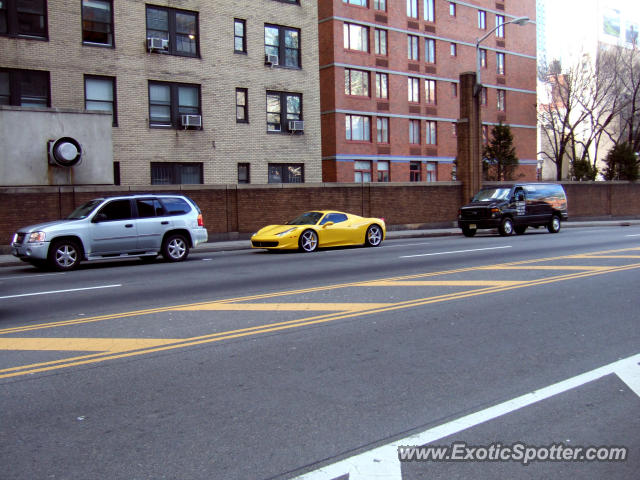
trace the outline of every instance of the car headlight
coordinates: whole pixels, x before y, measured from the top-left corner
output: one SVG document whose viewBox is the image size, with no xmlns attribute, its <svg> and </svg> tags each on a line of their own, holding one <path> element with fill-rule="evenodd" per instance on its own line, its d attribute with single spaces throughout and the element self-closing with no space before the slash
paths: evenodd
<svg viewBox="0 0 640 480">
<path fill-rule="evenodd" d="M 44 242 L 46 237 L 45 232 L 41 232 L 39 231 L 37 232 L 33 232 L 29 234 L 28 238 L 28 242 L 30 243 L 39 242 Z"/>
<path fill-rule="evenodd" d="M 276 236 L 281 237 L 286 235 L 296 230 L 296 228 L 295 227 L 284 231 L 277 234 L 276 235 Z"/>
</svg>

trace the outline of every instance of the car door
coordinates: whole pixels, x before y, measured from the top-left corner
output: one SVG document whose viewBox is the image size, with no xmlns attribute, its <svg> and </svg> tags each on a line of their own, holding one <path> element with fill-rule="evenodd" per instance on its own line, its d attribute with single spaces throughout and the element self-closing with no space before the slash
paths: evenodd
<svg viewBox="0 0 640 480">
<path fill-rule="evenodd" d="M 328 246 L 341 245 L 350 243 L 348 240 L 349 234 L 348 230 L 349 226 L 348 218 L 346 214 L 338 213 L 329 213 L 320 221 L 319 240 L 320 246 Z"/>
<path fill-rule="evenodd" d="M 135 201 L 137 212 L 137 228 L 138 236 L 137 247 L 139 250 L 154 251 L 160 251 L 162 239 L 164 234 L 170 226 L 171 222 L 170 217 L 167 216 L 163 206 L 157 198 L 139 198 Z"/>
<path fill-rule="evenodd" d="M 527 204 L 525 190 L 521 187 L 517 187 L 514 191 L 511 203 L 512 207 L 514 211 L 514 224 L 527 224 Z"/>
<path fill-rule="evenodd" d="M 89 236 L 90 240 L 90 254 L 105 255 L 125 253 L 135 251 L 137 247 L 137 233 L 136 222 L 132 215 L 131 199 L 116 199 L 108 202 L 98 210 L 92 219 Z"/>
</svg>

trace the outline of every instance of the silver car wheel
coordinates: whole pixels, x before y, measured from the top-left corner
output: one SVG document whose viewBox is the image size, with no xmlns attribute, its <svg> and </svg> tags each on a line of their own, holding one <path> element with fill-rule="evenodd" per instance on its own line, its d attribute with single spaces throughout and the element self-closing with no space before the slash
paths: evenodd
<svg viewBox="0 0 640 480">
<path fill-rule="evenodd" d="M 185 238 L 181 235 L 173 235 L 166 239 L 164 244 L 162 253 L 164 258 L 169 261 L 174 262 L 182 261 L 187 258 L 189 251 L 189 247 Z"/>
<path fill-rule="evenodd" d="M 367 232 L 366 245 L 369 246 L 376 247 L 380 245 L 382 241 L 382 232 L 381 228 L 377 225 L 372 225 L 368 228 Z"/>
<path fill-rule="evenodd" d="M 318 246 L 318 238 L 316 233 L 312 230 L 305 230 L 300 237 L 299 244 L 300 248 L 305 252 L 312 252 L 316 250 Z"/>
<path fill-rule="evenodd" d="M 81 260 L 81 252 L 79 247 L 74 240 L 59 240 L 52 243 L 49 253 L 48 260 L 51 267 L 57 270 L 62 271 L 71 270 L 77 267 Z"/>
</svg>

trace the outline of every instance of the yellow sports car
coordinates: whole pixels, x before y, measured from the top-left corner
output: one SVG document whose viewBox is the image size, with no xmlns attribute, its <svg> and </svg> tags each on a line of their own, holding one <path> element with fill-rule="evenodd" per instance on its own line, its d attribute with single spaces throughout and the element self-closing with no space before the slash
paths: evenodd
<svg viewBox="0 0 640 480">
<path fill-rule="evenodd" d="M 313 252 L 318 248 L 327 247 L 357 245 L 363 245 L 375 247 L 380 245 L 384 239 L 386 230 L 384 219 L 376 218 L 366 218 L 351 214 L 335 211 L 322 210 L 305 212 L 296 218 L 283 225 L 270 225 L 261 229 L 251 237 L 252 247 L 273 250 L 279 250 L 298 249 L 304 252 Z"/>
</svg>

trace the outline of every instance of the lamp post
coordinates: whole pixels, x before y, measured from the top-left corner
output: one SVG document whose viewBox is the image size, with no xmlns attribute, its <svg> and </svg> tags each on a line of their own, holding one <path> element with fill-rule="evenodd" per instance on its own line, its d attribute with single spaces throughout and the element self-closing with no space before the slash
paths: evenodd
<svg viewBox="0 0 640 480">
<path fill-rule="evenodd" d="M 516 24 L 521 26 L 527 24 L 531 20 L 527 17 L 520 17 L 513 19 L 496 26 L 484 35 L 476 40 L 476 82 L 474 90 L 474 95 L 479 96 L 482 89 L 481 76 L 481 67 L 480 48 L 480 44 L 486 39 L 493 33 L 500 28 L 508 24 Z"/>
</svg>

